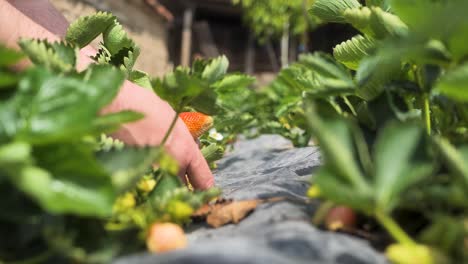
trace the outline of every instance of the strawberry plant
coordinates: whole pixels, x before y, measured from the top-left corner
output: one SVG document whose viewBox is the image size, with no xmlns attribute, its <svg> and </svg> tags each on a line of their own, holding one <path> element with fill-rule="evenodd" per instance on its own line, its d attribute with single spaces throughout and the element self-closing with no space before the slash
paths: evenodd
<svg viewBox="0 0 468 264">
<path fill-rule="evenodd" d="M 394 0 L 390 1 L 366 1 L 367 7 L 355 0 L 332 1 L 316 0 L 309 13 L 324 22 L 351 24 L 360 34 L 336 46 L 332 56 L 320 53 L 302 55 L 298 62 L 281 71 L 275 81 L 261 93 L 269 110 L 258 114 L 276 125 L 277 132 L 293 140 L 296 145 L 307 145 L 311 136 L 320 145 L 325 165 L 314 175 L 311 195 L 351 208 L 377 220 L 397 243 L 387 248 L 387 257 L 398 263 L 463 263 L 467 261 L 466 248 L 468 209 L 466 155 L 468 119 L 466 60 L 468 53 L 465 45 L 468 21 L 463 13 L 468 7 L 465 1 Z M 417 216 L 408 219 L 405 215 Z M 271 127 L 265 131 L 274 131 Z"/>
<path fill-rule="evenodd" d="M 1 90 L 0 139 L 0 187 L 2 191 L 0 226 L 2 237 L 0 244 L 0 260 L 5 261 L 21 260 L 33 262 L 42 262 L 51 258 L 65 261 L 106 263 L 118 255 L 141 249 L 144 245 L 143 237 L 152 223 L 165 221 L 183 224 L 189 222 L 192 211 L 220 193 L 217 189 L 200 192 L 189 191 L 176 176 L 178 164 L 159 147 L 133 148 L 105 135 L 119 128 L 120 124 L 137 120 L 143 117 L 140 113 L 125 111 L 104 115 L 98 115 L 101 108 L 110 103 L 126 79 L 152 90 L 151 78 L 144 73 L 132 68 L 140 52 L 135 43 L 128 37 L 113 15 L 105 13 L 98 13 L 91 16 L 81 18 L 71 25 L 64 41 L 51 43 L 45 40 L 20 39 L 21 54 L 0 46 L 0 86 Z M 215 111 L 215 101 L 204 102 L 197 107 L 197 95 L 210 95 L 207 85 L 191 85 L 170 102 L 180 106 L 177 111 L 184 109 L 191 103 L 195 109 L 201 108 Z M 100 49 L 94 58 L 95 62 L 82 71 L 76 71 L 77 51 L 100 35 L 104 36 Z M 203 78 L 214 83 L 226 72 L 213 65 L 207 64 Z M 26 55 L 36 65 L 18 74 L 8 69 Z M 151 165 L 156 162 L 160 165 L 158 170 L 151 169 Z M 190 76 L 179 73 L 183 81 Z"/>
</svg>

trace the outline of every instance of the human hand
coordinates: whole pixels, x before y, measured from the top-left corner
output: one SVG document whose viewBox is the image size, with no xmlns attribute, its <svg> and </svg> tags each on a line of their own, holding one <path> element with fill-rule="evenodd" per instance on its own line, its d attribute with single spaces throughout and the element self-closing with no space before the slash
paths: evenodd
<svg viewBox="0 0 468 264">
<path fill-rule="evenodd" d="M 110 113 L 125 110 L 131 110 L 145 114 L 144 119 L 136 122 L 125 124 L 112 136 L 123 141 L 129 145 L 135 145 L 142 146 L 151 145 L 155 146 L 160 144 L 170 125 L 176 113 L 169 105 L 161 99 L 153 92 L 127 81 L 123 86 L 114 101 L 101 112 L 104 113 Z M 192 136 L 183 121 L 179 118 L 165 145 L 165 149 L 178 161 L 180 167 L 179 176 L 183 177 L 187 174 L 192 186 L 197 189 L 206 189 L 214 186 L 214 178 L 207 163 Z"/>
<path fill-rule="evenodd" d="M 170 106 L 152 92 L 127 81 L 114 101 L 101 112 L 105 113 L 116 112 L 123 110 L 132 110 L 145 114 L 145 118 L 137 122 L 126 124 L 114 136 L 131 145 L 159 145 L 167 131 L 175 114 Z M 65 35 L 68 24 L 64 17 L 46 0 L 10 0 L 6 1 L 0 0 L 0 13 L 6 13 L 10 16 L 0 16 L 0 21 L 3 26 L 0 29 L 0 41 L 10 47 L 17 48 L 17 39 L 21 37 L 38 38 L 44 38 L 50 41 L 57 41 Z M 193 186 L 198 189 L 205 189 L 214 185 L 214 179 L 205 160 L 183 122 L 179 120 L 165 145 L 168 152 L 180 163 L 180 177 L 187 173 Z M 82 71 L 93 61 L 89 58 L 97 52 L 89 46 L 81 50 L 77 68 Z M 30 62 L 24 62 L 17 68 L 24 68 L 29 66 Z"/>
</svg>

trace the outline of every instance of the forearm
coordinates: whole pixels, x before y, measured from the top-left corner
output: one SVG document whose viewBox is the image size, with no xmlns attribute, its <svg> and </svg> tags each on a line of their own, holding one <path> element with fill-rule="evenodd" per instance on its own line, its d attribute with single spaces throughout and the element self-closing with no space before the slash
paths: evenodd
<svg viewBox="0 0 468 264">
<path fill-rule="evenodd" d="M 42 39 L 47 39 L 51 41 L 59 40 L 65 35 L 68 23 L 62 15 L 56 11 L 51 10 L 55 8 L 46 0 L 0 0 L 0 13 L 5 15 L 0 16 L 0 25 L 6 25 L 0 28 L 0 43 L 6 43 L 8 47 L 18 48 L 17 40 L 22 37 Z M 145 90 L 145 89 L 126 81 L 119 94 L 113 102 L 102 111 L 105 112 L 112 112 L 125 109 L 130 109 L 145 113 L 147 115 L 156 113 L 152 109 L 158 109 L 160 113 L 164 113 L 168 116 L 168 120 L 172 118 L 175 113 L 168 104 L 152 93 Z M 95 50 L 90 47 L 88 47 L 80 51 L 78 67 L 79 70 L 84 69 L 86 65 L 93 61 L 89 57 L 95 54 Z M 136 132 L 128 138 L 132 138 L 132 143 L 143 145 L 149 143 L 143 135 L 135 135 Z M 152 138 L 150 143 L 154 144 L 161 141 L 163 133 L 156 133 Z M 22 64 L 17 68 L 24 68 L 28 64 Z M 136 131 L 144 134 L 146 129 Z M 162 122 L 161 125 L 165 126 L 167 122 Z M 58 35 L 53 33 L 53 31 L 59 33 Z"/>
<path fill-rule="evenodd" d="M 22 13 L 41 26 L 53 34 L 61 37 L 65 36 L 66 31 L 68 26 L 68 22 L 62 14 L 47 0 L 6 0 Z"/>
<path fill-rule="evenodd" d="M 67 24 L 63 25 L 58 24 L 55 26 L 55 30 L 51 31 L 37 22 L 36 20 L 45 21 L 49 19 L 53 22 L 57 22 L 58 18 L 48 17 L 47 12 L 41 13 L 43 11 L 38 8 L 45 9 L 37 5 L 44 0 L 33 0 L 35 1 L 20 0 L 12 1 L 0 0 L 0 25 L 0 42 L 12 48 L 18 48 L 17 40 L 22 37 L 48 39 L 52 41 L 59 40 L 60 38 L 58 34 L 54 34 L 53 31 L 59 33 L 65 28 L 64 34 L 66 30 Z M 35 4 L 28 4 L 32 2 Z M 27 4 L 24 2 L 30 2 Z"/>
<path fill-rule="evenodd" d="M 41 39 L 47 39 L 50 41 L 57 41 L 65 36 L 68 25 L 68 21 L 50 4 L 48 0 L 0 0 L 0 14 L 9 14 L 0 16 L 0 42 L 11 48 L 18 49 L 18 41 L 21 37 Z M 78 69 L 84 69 L 86 65 L 92 62 L 89 57 L 95 54 L 95 50 L 89 46 L 80 51 L 78 65 Z M 18 68 L 24 68 L 28 64 L 23 62 Z"/>
<path fill-rule="evenodd" d="M 124 124 L 122 128 L 115 135 L 129 144 L 144 145 L 159 145 L 168 129 L 176 113 L 170 106 L 151 91 L 126 81 L 115 99 L 108 106 L 103 109 L 101 113 L 108 113 L 126 110 L 131 110 L 143 113 L 146 117 L 136 122 Z M 47 39 L 51 41 L 57 41 L 65 36 L 68 23 L 58 11 L 46 0 L 0 0 L 0 42 L 12 48 L 18 49 L 18 39 L 22 37 L 40 39 Z M 205 189 L 214 185 L 214 179 L 207 164 L 188 130 L 181 120 L 179 120 L 166 144 L 166 149 L 179 162 L 182 176 L 187 172 L 192 183 L 195 188 Z M 93 61 L 89 58 L 96 53 L 90 46 L 81 50 L 77 66 L 78 70 L 84 69 L 86 65 Z M 18 68 L 24 68 L 28 64 L 21 64 Z"/>
</svg>

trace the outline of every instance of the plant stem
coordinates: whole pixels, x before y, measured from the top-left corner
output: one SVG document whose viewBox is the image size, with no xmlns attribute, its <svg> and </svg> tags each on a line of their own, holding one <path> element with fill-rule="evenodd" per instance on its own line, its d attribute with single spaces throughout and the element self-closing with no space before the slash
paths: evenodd
<svg viewBox="0 0 468 264">
<path fill-rule="evenodd" d="M 314 225 L 319 226 L 323 222 L 326 217 L 327 213 L 333 208 L 335 204 L 333 202 L 329 201 L 324 201 L 315 212 L 313 217 L 312 222 Z"/>
<path fill-rule="evenodd" d="M 429 96 L 426 92 L 423 96 L 423 111 L 425 122 L 426 131 L 428 135 L 431 135 L 431 124 L 430 107 Z"/>
<path fill-rule="evenodd" d="M 167 141 L 169 137 L 169 136 L 174 128 L 176 123 L 178 119 L 179 113 L 180 112 L 176 111 L 175 116 L 172 121 L 170 126 L 163 139 L 161 143 L 161 146 L 164 146 Z"/>
<path fill-rule="evenodd" d="M 395 221 L 385 213 L 378 211 L 374 213 L 377 219 L 384 227 L 390 234 L 395 240 L 402 244 L 413 245 L 417 244 L 416 243 Z"/>
</svg>

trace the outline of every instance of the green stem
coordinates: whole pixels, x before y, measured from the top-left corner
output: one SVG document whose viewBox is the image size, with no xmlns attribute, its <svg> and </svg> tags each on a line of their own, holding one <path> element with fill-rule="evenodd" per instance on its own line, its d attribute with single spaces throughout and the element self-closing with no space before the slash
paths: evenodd
<svg viewBox="0 0 468 264">
<path fill-rule="evenodd" d="M 324 219 L 325 219 L 327 214 L 335 205 L 333 202 L 329 201 L 324 201 L 319 207 L 314 214 L 313 218 L 312 219 L 312 223 L 316 226 L 318 226 L 323 223 Z"/>
<path fill-rule="evenodd" d="M 430 109 L 430 105 L 429 96 L 427 93 L 423 95 L 423 111 L 425 122 L 426 131 L 428 135 L 431 135 L 431 122 Z"/>
<path fill-rule="evenodd" d="M 395 221 L 385 213 L 378 211 L 374 213 L 377 219 L 384 227 L 390 234 L 395 240 L 402 244 L 413 245 L 417 244 L 416 243 Z"/>
<path fill-rule="evenodd" d="M 177 121 L 178 120 L 179 112 L 177 112 L 176 111 L 175 116 L 172 121 L 170 126 L 163 139 L 161 143 L 161 146 L 164 146 L 167 141 L 169 137 L 169 136 L 174 128 Z"/>
</svg>

